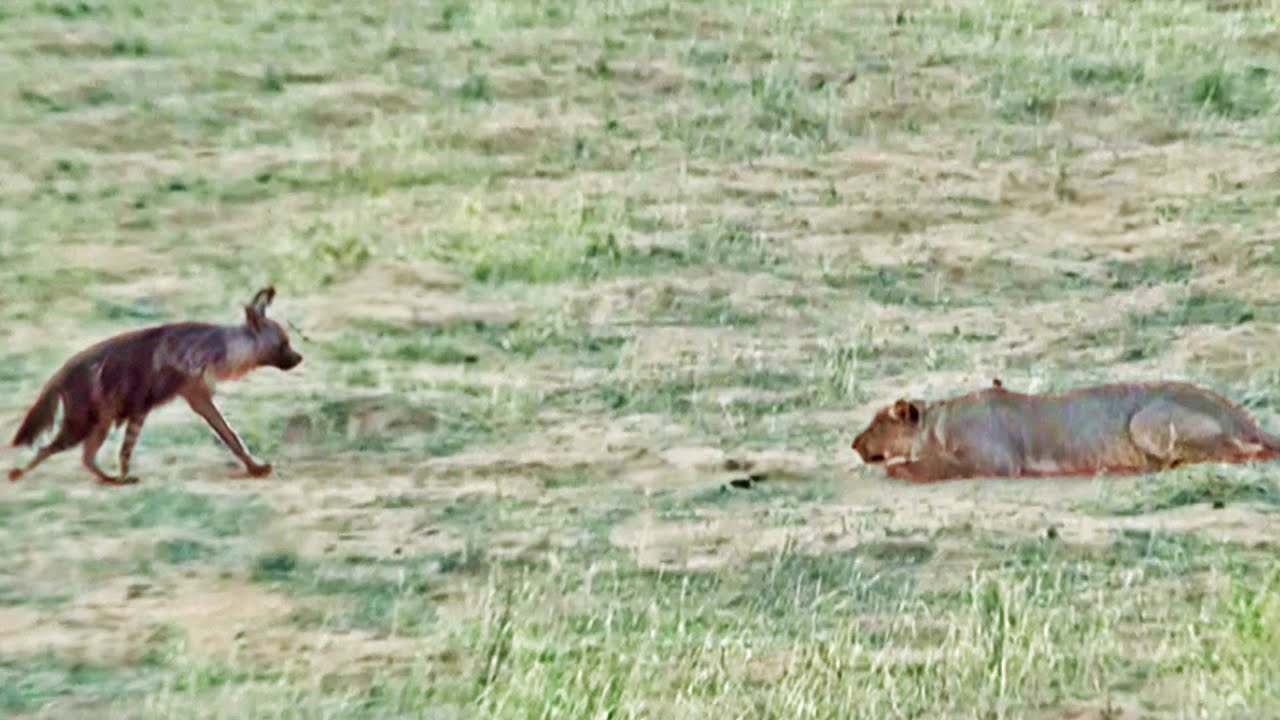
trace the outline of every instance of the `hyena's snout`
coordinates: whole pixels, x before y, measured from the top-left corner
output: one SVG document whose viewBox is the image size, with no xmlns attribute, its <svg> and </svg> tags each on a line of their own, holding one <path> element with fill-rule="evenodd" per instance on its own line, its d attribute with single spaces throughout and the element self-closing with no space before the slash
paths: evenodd
<svg viewBox="0 0 1280 720">
<path fill-rule="evenodd" d="M 295 367 L 302 362 L 303 358 L 300 354 L 290 348 L 285 348 L 276 359 L 275 366 L 282 370 L 289 370 Z"/>
</svg>

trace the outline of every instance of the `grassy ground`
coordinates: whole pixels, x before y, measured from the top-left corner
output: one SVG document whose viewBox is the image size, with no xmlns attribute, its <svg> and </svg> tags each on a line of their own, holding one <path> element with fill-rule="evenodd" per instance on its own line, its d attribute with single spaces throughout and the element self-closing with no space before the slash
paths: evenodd
<svg viewBox="0 0 1280 720">
<path fill-rule="evenodd" d="M 180 404 L 152 416 L 135 458 L 140 487 L 94 488 L 69 452 L 0 493 L 0 713 L 7 717 L 996 718 L 1260 717 L 1280 713 L 1280 580 L 1277 473 L 1269 467 L 1192 467 L 1156 477 L 904 485 L 858 465 L 847 443 L 876 407 L 902 394 L 939 398 L 990 384 L 1035 391 L 1104 379 L 1180 377 L 1221 389 L 1280 431 L 1280 151 L 1280 13 L 1271 2 L 910 2 L 573 0 L 308 2 L 133 0 L 9 0 L 0 6 L 0 400 L 6 436 L 55 364 L 88 341 L 142 324 L 180 318 L 238 321 L 240 305 L 268 281 L 306 362 L 288 375 L 266 369 L 221 389 L 223 411 L 276 475 L 265 481 L 228 481 L 230 456 Z"/>
</svg>

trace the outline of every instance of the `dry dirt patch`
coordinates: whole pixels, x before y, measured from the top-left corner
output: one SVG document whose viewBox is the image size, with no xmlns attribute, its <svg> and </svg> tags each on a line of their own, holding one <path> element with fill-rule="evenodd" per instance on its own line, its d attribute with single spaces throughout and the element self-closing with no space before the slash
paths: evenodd
<svg viewBox="0 0 1280 720">
<path fill-rule="evenodd" d="M 28 656 L 49 652 L 68 660 L 78 660 L 106 666 L 139 664 L 157 640 L 163 641 L 174 628 L 189 649 L 205 657 L 228 657 L 246 637 L 250 642 L 264 630 L 275 627 L 285 620 L 293 604 L 287 599 L 247 582 L 184 578 L 161 584 L 148 579 L 119 577 L 98 585 L 57 610 L 40 612 L 5 609 L 7 623 L 0 623 L 0 643 L 9 655 Z"/>
<path fill-rule="evenodd" d="M 516 305 L 509 303 L 486 303 L 467 298 L 458 292 L 462 280 L 454 273 L 438 265 L 427 263 L 381 262 L 371 265 L 333 288 L 329 292 L 296 301 L 308 321 L 308 328 L 322 334 L 347 328 L 354 321 L 379 322 L 407 328 L 430 324 L 446 324 L 462 321 L 509 322 L 516 317 Z"/>
</svg>

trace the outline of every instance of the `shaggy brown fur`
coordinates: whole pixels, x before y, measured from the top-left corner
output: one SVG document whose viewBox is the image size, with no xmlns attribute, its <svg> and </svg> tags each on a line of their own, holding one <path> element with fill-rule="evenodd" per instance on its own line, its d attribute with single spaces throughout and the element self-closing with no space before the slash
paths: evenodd
<svg viewBox="0 0 1280 720">
<path fill-rule="evenodd" d="M 73 355 L 46 383 L 12 439 L 13 446 L 30 445 L 54 425 L 59 407 L 63 416 L 56 436 L 39 450 L 25 468 L 9 470 L 9 480 L 16 480 L 52 455 L 83 443 L 82 463 L 100 483 L 116 485 L 138 482 L 128 474 L 129 457 L 149 411 L 180 396 L 210 425 L 229 449 L 242 461 L 249 476 L 261 477 L 271 473 L 271 465 L 256 463 L 213 403 L 212 381 L 237 379 L 254 368 L 269 365 L 286 371 L 301 363 L 302 357 L 292 349 L 283 327 L 264 315 L 275 294 L 273 286 L 260 290 L 245 308 L 246 321 L 244 325 L 228 326 L 189 322 L 167 324 L 117 335 Z M 96 456 L 111 427 L 126 423 L 126 432 L 120 448 L 118 478 L 107 475 L 96 465 Z"/>
</svg>

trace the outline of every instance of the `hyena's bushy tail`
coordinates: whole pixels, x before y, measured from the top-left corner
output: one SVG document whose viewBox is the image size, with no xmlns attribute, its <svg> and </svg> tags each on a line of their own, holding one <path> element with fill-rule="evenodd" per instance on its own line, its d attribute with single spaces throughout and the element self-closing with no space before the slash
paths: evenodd
<svg viewBox="0 0 1280 720">
<path fill-rule="evenodd" d="M 21 425 L 16 432 L 12 440 L 12 446 L 31 445 L 47 430 L 53 425 L 57 412 L 61 391 L 61 384 L 56 378 L 42 389 L 41 393 L 26 415 Z"/>
</svg>

